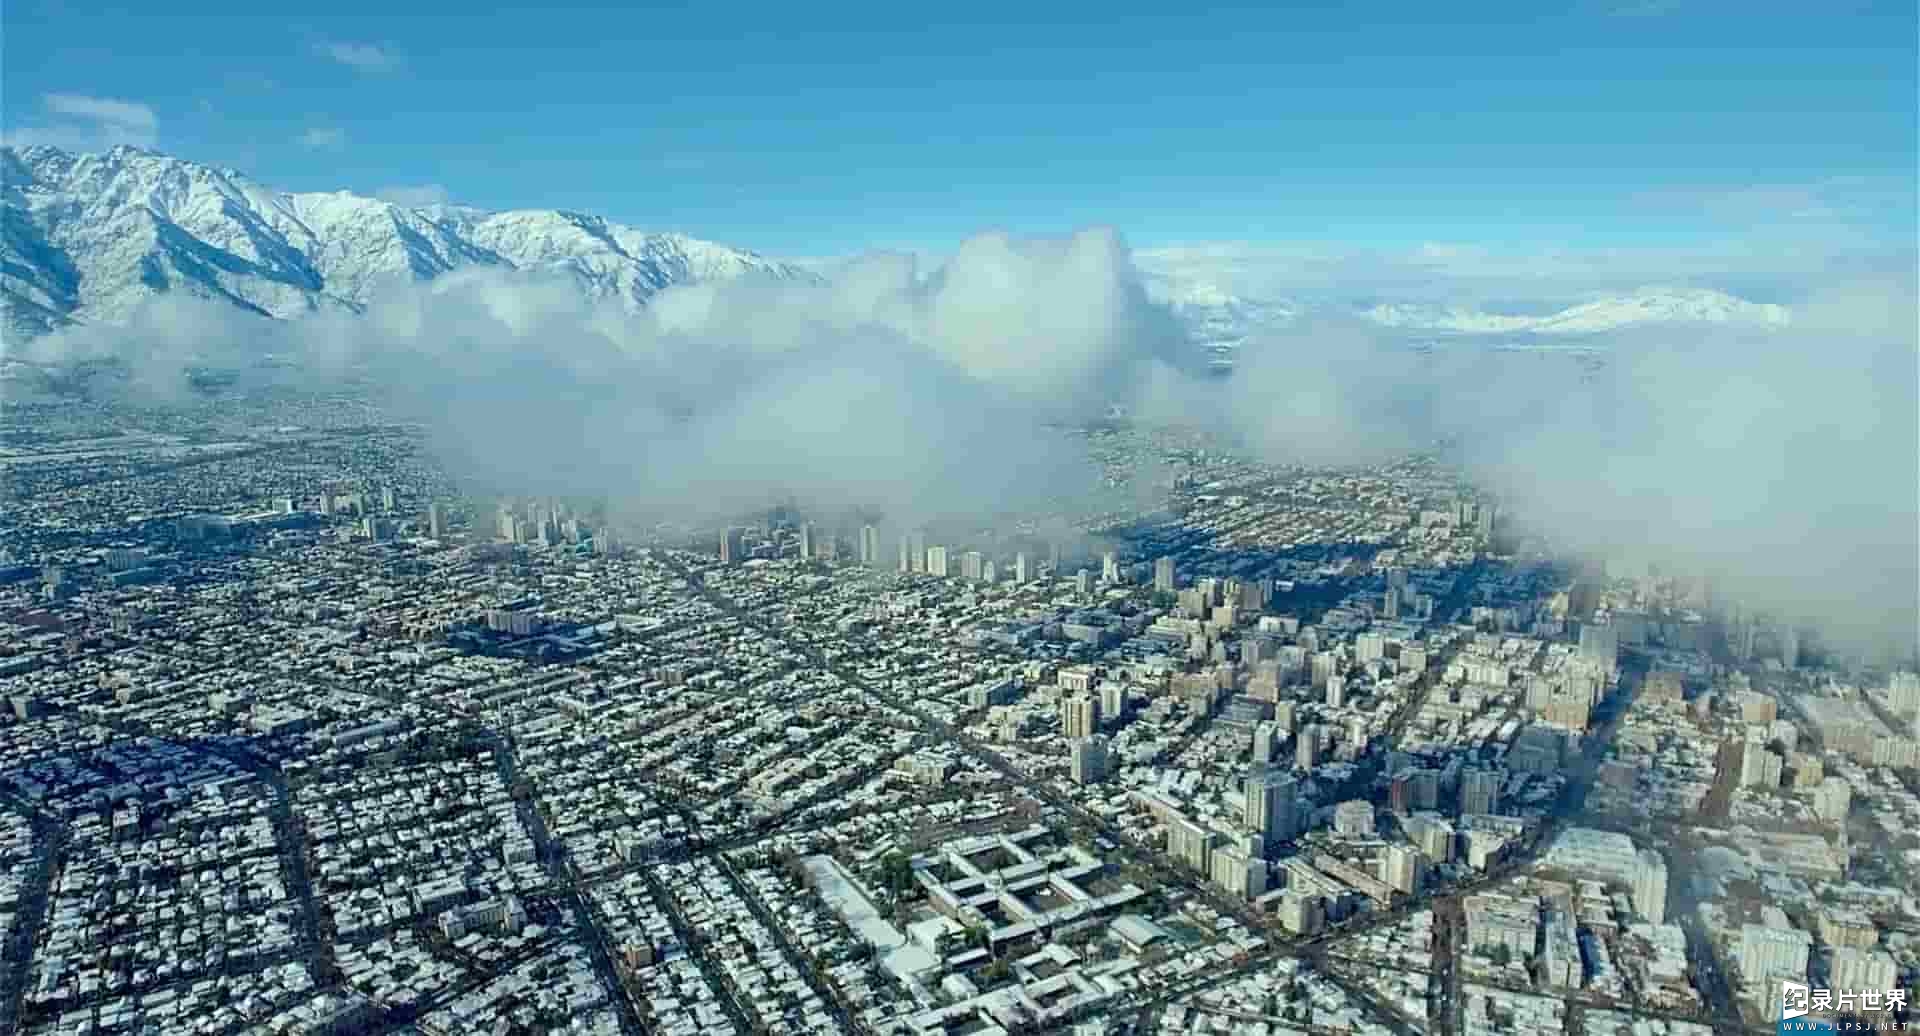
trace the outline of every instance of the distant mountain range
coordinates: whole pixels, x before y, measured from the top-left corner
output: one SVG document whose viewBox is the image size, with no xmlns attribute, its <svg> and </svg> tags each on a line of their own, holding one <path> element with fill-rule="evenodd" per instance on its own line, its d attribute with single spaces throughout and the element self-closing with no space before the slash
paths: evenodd
<svg viewBox="0 0 1920 1036">
<path fill-rule="evenodd" d="M 1337 316 L 1405 333 L 1411 337 L 1557 341 L 1645 326 L 1724 325 L 1775 327 L 1791 324 L 1792 312 L 1783 306 L 1750 302 L 1713 289 L 1657 286 L 1587 301 L 1538 315 L 1508 315 L 1464 307 L 1412 302 L 1369 302 L 1357 305 L 1303 299 L 1259 299 L 1229 294 L 1205 279 L 1186 280 L 1175 274 L 1160 274 L 1152 279 L 1152 294 L 1182 317 L 1198 343 L 1222 354 L 1233 350 L 1264 329 L 1282 327 L 1308 315 Z"/>
<path fill-rule="evenodd" d="M 15 341 L 79 322 L 121 322 L 156 294 L 184 291 L 257 314 L 284 319 L 326 309 L 360 310 L 386 282 L 430 279 L 458 269 L 484 267 L 559 272 L 571 278 L 584 294 L 638 308 L 669 285 L 753 276 L 817 279 L 806 267 L 675 233 L 648 233 L 581 213 L 547 210 L 492 212 L 452 205 L 408 206 L 348 193 L 282 193 L 262 186 L 241 174 L 131 147 L 88 155 L 33 146 L 0 148 L 0 330 Z M 1151 292 L 1181 317 L 1193 340 L 1223 362 L 1253 334 L 1326 310 L 1413 335 L 1518 337 L 1590 335 L 1641 325 L 1706 324 L 1779 325 L 1790 321 L 1788 310 L 1698 288 L 1654 288 L 1589 301 L 1541 316 L 1517 316 L 1419 303 L 1377 302 L 1355 305 L 1235 296 L 1204 280 L 1158 274 L 1150 277 Z"/>
<path fill-rule="evenodd" d="M 1778 326 L 1790 323 L 1790 312 L 1782 306 L 1749 302 L 1711 289 L 1648 287 L 1627 295 L 1597 299 L 1541 316 L 1498 315 L 1462 308 L 1399 304 L 1372 305 L 1361 312 L 1367 319 L 1385 326 L 1440 333 L 1489 334 L 1582 335 L 1612 331 L 1631 326 L 1654 324 L 1736 324 Z"/>
<path fill-rule="evenodd" d="M 466 267 L 493 267 L 563 272 L 587 294 L 636 306 L 672 284 L 755 275 L 796 279 L 816 276 L 797 266 L 675 233 L 649 233 L 579 213 L 545 210 L 491 212 L 456 206 L 411 207 L 347 193 L 283 193 L 261 186 L 239 173 L 125 146 L 95 155 L 32 147 L 0 147 L 0 299 L 10 336 L 34 336 L 74 322 L 123 321 L 143 300 L 165 292 L 187 292 L 265 316 L 288 318 L 328 308 L 360 309 L 381 285 L 397 278 L 423 280 Z"/>
</svg>

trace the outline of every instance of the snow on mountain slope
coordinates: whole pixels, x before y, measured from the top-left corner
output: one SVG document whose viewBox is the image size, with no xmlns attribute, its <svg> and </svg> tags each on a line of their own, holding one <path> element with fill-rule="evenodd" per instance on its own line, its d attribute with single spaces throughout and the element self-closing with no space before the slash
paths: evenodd
<svg viewBox="0 0 1920 1036">
<path fill-rule="evenodd" d="M 1382 304 L 1363 310 L 1361 316 L 1384 326 L 1437 333 L 1570 335 L 1603 333 L 1641 325 L 1692 323 L 1782 326 L 1791 322 L 1791 312 L 1783 306 L 1753 303 L 1710 289 L 1665 288 L 1649 287 L 1627 296 L 1602 298 L 1539 317 L 1494 315 L 1470 309 L 1412 304 Z"/>
<path fill-rule="evenodd" d="M 263 187 L 239 173 L 123 146 L 104 154 L 76 154 L 49 147 L 0 148 L 0 330 L 16 340 L 78 321 L 120 322 L 157 293 L 184 292 L 219 300 L 249 312 L 284 318 L 329 308 L 359 309 L 386 283 L 429 280 L 472 266 L 564 272 L 587 294 L 636 308 L 670 285 L 753 276 L 818 279 L 803 267 L 673 233 L 649 233 L 576 212 L 535 210 L 492 212 L 457 206 L 409 207 L 347 193 L 282 193 Z M 1147 288 L 1182 320 L 1194 344 L 1224 358 L 1262 330 L 1283 326 L 1309 313 L 1330 313 L 1416 334 L 1535 336 L 1596 334 L 1640 325 L 1686 323 L 1781 325 L 1791 318 L 1787 310 L 1697 288 L 1647 288 L 1629 295 L 1596 299 L 1544 316 L 1501 315 L 1468 308 L 1392 301 L 1361 307 L 1330 301 L 1305 301 L 1227 290 L 1213 277 L 1163 269 L 1148 272 Z"/>
<path fill-rule="evenodd" d="M 328 307 L 360 308 L 381 285 L 398 280 L 427 280 L 469 266 L 564 271 L 588 294 L 637 307 L 670 284 L 756 275 L 811 279 L 812 273 L 747 252 L 678 235 L 647 233 L 590 216 L 552 211 L 489 212 L 452 206 L 411 208 L 343 192 L 295 194 L 272 191 L 238 173 L 124 146 L 103 154 L 76 154 L 49 147 L 0 148 L 0 304 L 5 310 L 5 331 L 14 336 L 36 335 L 75 321 L 120 321 L 154 294 L 179 291 L 219 300 L 251 312 L 285 319 Z"/>
<path fill-rule="evenodd" d="M 1410 301 L 1385 301 L 1356 304 L 1336 300 L 1253 297 L 1228 291 L 1206 276 L 1156 272 L 1147 277 L 1150 294 L 1182 318 L 1194 343 L 1222 354 L 1236 349 L 1263 331 L 1283 327 L 1305 317 L 1356 319 L 1398 332 L 1453 337 L 1497 337 L 1505 339 L 1602 334 L 1642 326 L 1688 324 L 1759 326 L 1782 326 L 1791 322 L 1791 312 L 1783 306 L 1754 303 L 1711 289 L 1650 287 L 1629 294 L 1604 297 L 1541 315 L 1513 315 L 1487 312 L 1470 307 Z"/>
<path fill-rule="evenodd" d="M 1537 333 L 1593 333 L 1638 324 L 1673 323 L 1702 323 L 1782 326 L 1791 323 L 1791 312 L 1783 306 L 1751 303 L 1721 292 L 1702 289 L 1670 289 L 1648 288 L 1624 298 L 1609 298 L 1573 307 L 1542 319 L 1531 329 Z"/>
<path fill-rule="evenodd" d="M 1497 334 L 1526 330 L 1533 322 L 1528 318 L 1483 313 L 1467 308 L 1418 303 L 1382 303 L 1362 310 L 1360 315 L 1367 320 L 1387 327 L 1436 331 Z"/>
<path fill-rule="evenodd" d="M 1298 315 L 1298 307 L 1290 302 L 1253 300 L 1234 295 L 1213 282 L 1204 280 L 1179 281 L 1163 278 L 1149 278 L 1149 294 L 1156 301 L 1169 307 L 1184 325 L 1195 344 L 1223 353 L 1236 349 L 1243 344 L 1248 336 L 1263 328 L 1285 325 Z"/>
</svg>

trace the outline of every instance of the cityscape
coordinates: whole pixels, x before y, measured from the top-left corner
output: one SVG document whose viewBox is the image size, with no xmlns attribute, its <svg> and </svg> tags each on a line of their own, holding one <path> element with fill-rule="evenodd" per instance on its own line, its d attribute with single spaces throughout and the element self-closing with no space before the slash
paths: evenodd
<svg viewBox="0 0 1920 1036">
<path fill-rule="evenodd" d="M 797 1033 L 1736 1034 L 1779 1019 L 1782 981 L 1879 995 L 1847 1013 L 1901 1017 L 1914 963 L 1919 676 L 1823 651 L 1818 634 L 1748 610 L 1701 577 L 1557 559 L 1435 452 L 1344 470 L 1251 462 L 1191 431 L 1114 422 L 1067 435 L 1102 469 L 1165 475 L 1160 507 L 1001 526 L 895 528 L 876 515 L 809 513 L 785 502 L 713 527 L 632 526 L 605 500 L 469 496 L 423 450 L 415 429 L 363 424 L 336 400 L 214 395 L 193 406 L 107 408 L 73 399 L 10 403 L 4 583 L 5 966 L 0 1009 L 20 1033 Z"/>
<path fill-rule="evenodd" d="M 0 101 L 0 1036 L 1846 1036 L 1908 1033 L 1920 978 L 1920 12 L 1914 1 L 1492 0 L 1461 4 L 601 4 L 5 0 Z"/>
</svg>

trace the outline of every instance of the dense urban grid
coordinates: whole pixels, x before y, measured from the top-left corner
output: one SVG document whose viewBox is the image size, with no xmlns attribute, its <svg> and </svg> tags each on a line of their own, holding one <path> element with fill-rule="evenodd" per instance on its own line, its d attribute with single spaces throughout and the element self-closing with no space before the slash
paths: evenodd
<svg viewBox="0 0 1920 1036">
<path fill-rule="evenodd" d="M 1202 1033 L 1484 1036 L 1706 1036 L 1771 1026 L 1788 982 L 1848 996 L 1837 1012 L 1904 1022 L 1904 988 L 1916 965 L 1920 676 L 1833 657 L 1810 630 L 1749 612 L 1701 578 L 1560 557 L 1432 454 L 1337 471 L 1258 465 L 1194 432 L 1113 423 L 1068 431 L 1117 494 L 1052 514 L 920 523 L 778 503 L 722 526 L 637 526 L 623 500 L 484 495 L 439 470 L 419 440 L 352 396 L 240 395 L 143 407 L 50 397 L 6 406 L 0 568 L 0 863 L 0 1016 L 24 1034 L 367 1034 Z"/>
</svg>

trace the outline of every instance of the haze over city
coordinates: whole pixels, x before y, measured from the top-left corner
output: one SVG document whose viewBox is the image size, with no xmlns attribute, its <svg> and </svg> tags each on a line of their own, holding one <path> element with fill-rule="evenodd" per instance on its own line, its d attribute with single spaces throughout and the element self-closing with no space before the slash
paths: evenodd
<svg viewBox="0 0 1920 1036">
<path fill-rule="evenodd" d="M 351 4 L 301 18 L 217 4 L 139 13 L 48 2 L 9 6 L 0 110 L 0 681 L 12 721 L 0 726 L 0 1018 L 23 1033 L 1281 1033 L 1290 1036 L 1700 1036 L 1906 1018 L 1920 797 L 1920 294 L 1916 287 L 1916 16 L 1911 5 L 1678 2 L 1354 12 L 1343 8 L 1081 9 L 388 10 Z"/>
</svg>

